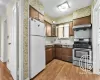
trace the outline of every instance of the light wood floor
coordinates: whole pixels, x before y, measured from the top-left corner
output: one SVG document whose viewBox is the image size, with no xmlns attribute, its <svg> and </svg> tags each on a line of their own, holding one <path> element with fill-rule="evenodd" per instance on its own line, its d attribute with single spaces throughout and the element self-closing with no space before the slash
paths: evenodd
<svg viewBox="0 0 100 80">
<path fill-rule="evenodd" d="M 54 60 L 50 63 L 49 63 L 45 69 L 46 70 L 44 70 L 38 75 L 33 79 L 31 80 L 100 80 L 100 76 L 92 74 L 87 74 L 78 67 L 74 66 L 70 63 L 65 62 L 58 60 Z"/>
<path fill-rule="evenodd" d="M 11 77 L 10 73 L 5 64 L 0 61 L 0 80 L 13 80 L 12 75 Z"/>
</svg>

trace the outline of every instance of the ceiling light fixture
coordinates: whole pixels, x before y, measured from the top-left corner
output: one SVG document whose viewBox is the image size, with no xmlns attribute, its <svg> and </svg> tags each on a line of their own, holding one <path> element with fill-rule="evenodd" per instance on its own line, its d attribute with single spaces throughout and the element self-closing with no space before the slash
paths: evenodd
<svg viewBox="0 0 100 80">
<path fill-rule="evenodd" d="M 59 10 L 63 12 L 67 10 L 69 7 L 70 9 L 70 7 L 67 1 L 57 6 Z"/>
</svg>

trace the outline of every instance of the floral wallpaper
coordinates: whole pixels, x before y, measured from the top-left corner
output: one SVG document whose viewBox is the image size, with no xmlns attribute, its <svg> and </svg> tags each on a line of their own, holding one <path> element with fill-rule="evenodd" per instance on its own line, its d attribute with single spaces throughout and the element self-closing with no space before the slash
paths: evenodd
<svg viewBox="0 0 100 80">
<path fill-rule="evenodd" d="M 24 79 L 28 78 L 28 1 L 30 0 L 24 0 L 24 32 L 23 30 L 24 34 L 23 32 L 24 36 L 24 40 L 23 38 L 24 41 L 23 46 L 24 50 L 23 48 L 24 58 L 24 66 L 23 64 L 24 68 L 24 74 L 23 72 L 24 76 Z"/>
<path fill-rule="evenodd" d="M 83 8 L 75 11 L 74 13 L 73 11 L 73 19 L 75 19 L 87 16 L 91 15 L 91 6 L 90 6 Z"/>
<path fill-rule="evenodd" d="M 36 9 L 41 13 L 44 14 L 44 9 L 43 5 L 38 1 L 40 0 L 24 0 L 24 33 L 23 31 L 24 37 L 24 41 L 23 45 L 24 49 L 23 48 L 24 58 L 24 66 L 23 64 L 24 68 L 24 79 L 26 79 L 30 76 L 27 75 L 29 75 L 28 70 L 28 26 L 29 28 L 28 23 L 29 25 L 28 21 L 29 13 L 28 14 L 29 10 L 29 5 L 30 5 Z"/>
<path fill-rule="evenodd" d="M 57 23 L 59 24 L 60 23 L 68 22 L 73 20 L 74 19 L 75 19 L 87 16 L 91 15 L 91 6 L 89 6 L 75 11 L 73 13 L 66 16 L 67 15 L 54 19 L 56 22 Z"/>
<path fill-rule="evenodd" d="M 40 13 L 44 14 L 44 7 L 40 1 L 38 0 L 29 0 L 29 5 L 30 5 L 40 12 Z"/>
<path fill-rule="evenodd" d="M 45 13 L 44 15 L 44 19 L 48 22 L 52 24 L 53 18 L 48 15 Z"/>
<path fill-rule="evenodd" d="M 66 15 L 55 19 L 55 21 L 57 24 L 67 22 L 69 22 L 73 20 L 73 14 L 74 13 L 70 14 L 66 16 Z"/>
</svg>

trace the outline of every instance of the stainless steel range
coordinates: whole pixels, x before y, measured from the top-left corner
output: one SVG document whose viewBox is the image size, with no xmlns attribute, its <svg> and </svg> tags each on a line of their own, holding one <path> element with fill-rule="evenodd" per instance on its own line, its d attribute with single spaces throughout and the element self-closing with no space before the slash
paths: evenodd
<svg viewBox="0 0 100 80">
<path fill-rule="evenodd" d="M 75 33 L 74 39 L 73 52 L 73 64 L 77 66 L 80 66 L 80 61 L 82 57 L 82 60 L 81 62 L 84 67 L 85 67 L 85 64 L 92 65 L 93 58 L 91 57 L 93 57 L 92 54 L 93 56 L 92 51 L 92 46 L 91 37 L 90 33 L 91 35 L 91 30 L 90 26 L 89 26 L 85 28 L 81 28 L 83 27 L 79 28 L 79 26 L 75 28 L 74 29 L 74 35 Z M 88 57 L 84 57 L 83 59 L 83 56 L 87 56 Z M 85 34 L 86 32 L 87 34 L 88 35 Z M 83 29 L 83 34 L 82 32 Z M 87 26 L 86 24 L 85 26 Z"/>
<path fill-rule="evenodd" d="M 93 59 L 92 56 L 92 51 L 91 40 L 87 39 L 74 39 L 73 52 L 73 64 L 79 66 L 80 66 L 79 63 L 79 62 L 83 55 L 84 57 L 84 55 L 88 56 L 88 61 L 85 59 L 82 60 L 84 67 L 85 65 L 85 63 L 92 64 Z"/>
</svg>

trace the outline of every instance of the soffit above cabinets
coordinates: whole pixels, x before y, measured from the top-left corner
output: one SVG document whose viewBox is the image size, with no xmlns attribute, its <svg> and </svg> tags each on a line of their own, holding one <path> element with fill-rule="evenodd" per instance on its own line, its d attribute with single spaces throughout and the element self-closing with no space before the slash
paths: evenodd
<svg viewBox="0 0 100 80">
<path fill-rule="evenodd" d="M 10 0 L 0 0 L 0 16 L 2 16 L 6 11 L 6 5 L 7 5 L 9 1 L 12 1 Z"/>
<path fill-rule="evenodd" d="M 70 14 L 76 10 L 86 7 L 90 5 L 91 5 L 92 1 L 93 0 L 40 0 L 44 6 L 45 13 L 54 18 L 61 17 L 61 16 Z M 64 12 L 58 11 L 60 10 L 56 7 L 59 5 L 65 2 L 67 1 L 70 7 L 69 9 Z"/>
</svg>

